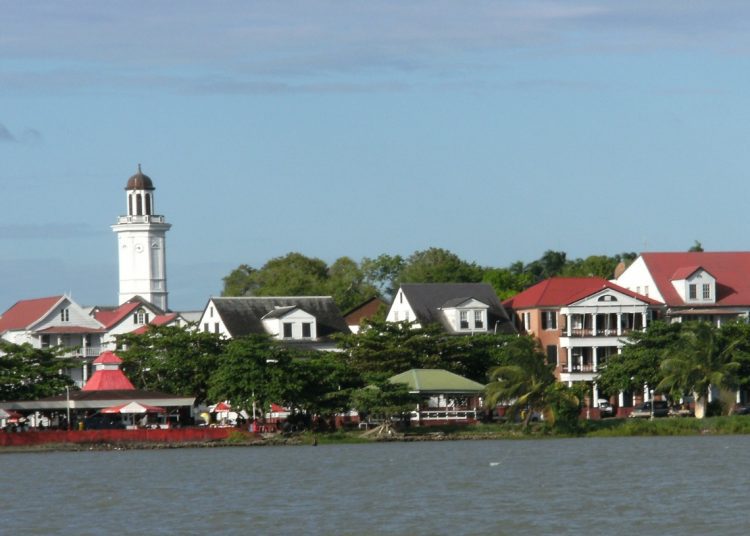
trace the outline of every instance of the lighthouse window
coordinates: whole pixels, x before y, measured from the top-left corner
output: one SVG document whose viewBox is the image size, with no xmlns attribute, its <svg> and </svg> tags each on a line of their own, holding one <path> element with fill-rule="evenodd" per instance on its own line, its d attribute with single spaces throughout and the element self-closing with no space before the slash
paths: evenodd
<svg viewBox="0 0 750 536">
<path fill-rule="evenodd" d="M 141 194 L 137 194 L 136 197 L 136 215 L 140 216 L 143 214 L 142 205 L 142 198 Z"/>
<path fill-rule="evenodd" d="M 133 215 L 133 202 L 132 195 L 129 195 L 128 198 L 128 215 Z"/>
<path fill-rule="evenodd" d="M 150 215 L 152 211 L 151 208 L 151 195 L 147 193 L 145 196 L 145 213 L 146 215 Z"/>
</svg>

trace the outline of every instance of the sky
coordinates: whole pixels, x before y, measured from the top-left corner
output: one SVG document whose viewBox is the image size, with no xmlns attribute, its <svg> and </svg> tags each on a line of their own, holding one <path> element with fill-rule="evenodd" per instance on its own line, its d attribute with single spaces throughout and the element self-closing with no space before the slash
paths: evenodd
<svg viewBox="0 0 750 536">
<path fill-rule="evenodd" d="M 634 251 L 685 251 L 697 240 L 711 250 L 750 250 L 747 228 L 749 150 L 750 3 L 743 1 L 412 1 L 133 1 L 125 3 L 81 1 L 0 2 L 0 312 L 20 300 L 68 293 L 81 305 L 115 304 L 118 294 L 116 237 L 110 227 L 125 210 L 125 184 L 139 164 L 155 184 L 155 209 L 173 225 L 167 236 L 168 283 L 172 310 L 202 309 L 210 296 L 220 294 L 223 277 L 241 263 L 256 267 L 294 250 L 327 261 L 409 253 L 438 246 L 484 266 L 504 267 L 516 261 L 531 262 L 549 249 L 567 252 L 569 258 Z"/>
</svg>

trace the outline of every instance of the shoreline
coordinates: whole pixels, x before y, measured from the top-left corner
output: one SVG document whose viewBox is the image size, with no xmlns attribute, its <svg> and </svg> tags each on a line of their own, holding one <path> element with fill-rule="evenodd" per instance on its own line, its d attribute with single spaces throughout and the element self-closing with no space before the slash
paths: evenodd
<svg viewBox="0 0 750 536">
<path fill-rule="evenodd" d="M 365 444 L 398 442 L 402 443 L 436 441 L 530 440 L 617 437 L 722 435 L 750 435 L 750 416 L 733 416 L 729 417 L 715 417 L 699 420 L 691 418 L 677 418 L 650 420 L 617 419 L 598 421 L 583 421 L 577 430 L 560 430 L 542 423 L 525 430 L 518 424 L 479 424 L 475 425 L 414 428 L 385 437 L 364 437 L 360 430 L 325 432 L 304 432 L 286 435 L 280 434 L 265 434 L 254 436 L 238 430 L 226 438 L 189 441 L 101 441 L 79 442 L 53 442 L 25 445 L 0 446 L 0 454 L 23 453 L 103 451 L 134 450 L 157 450 L 183 448 L 267 447 L 284 446 L 307 446 L 345 444 Z"/>
</svg>

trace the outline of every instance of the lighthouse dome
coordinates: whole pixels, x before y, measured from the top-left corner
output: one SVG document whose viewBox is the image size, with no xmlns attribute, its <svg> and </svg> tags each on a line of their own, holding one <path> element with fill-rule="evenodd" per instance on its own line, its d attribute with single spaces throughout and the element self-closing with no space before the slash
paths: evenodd
<svg viewBox="0 0 750 536">
<path fill-rule="evenodd" d="M 155 190 L 151 178 L 144 174 L 143 174 L 139 164 L 137 173 L 130 177 L 127 183 L 126 190 Z"/>
</svg>

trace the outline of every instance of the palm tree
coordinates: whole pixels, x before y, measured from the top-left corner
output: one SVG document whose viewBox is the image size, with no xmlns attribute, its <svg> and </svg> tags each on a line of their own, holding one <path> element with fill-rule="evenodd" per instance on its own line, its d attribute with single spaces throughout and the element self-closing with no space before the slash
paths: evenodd
<svg viewBox="0 0 750 536">
<path fill-rule="evenodd" d="M 695 414 L 697 418 L 705 417 L 708 396 L 711 386 L 723 388 L 731 388 L 735 386 L 737 372 L 740 366 L 734 359 L 741 341 L 737 339 L 724 339 L 721 335 L 720 329 L 707 322 L 692 322 L 684 325 L 676 342 L 668 348 L 661 366 L 665 378 L 657 385 L 657 390 L 676 392 L 681 394 L 692 393 L 695 399 Z"/>
</svg>

